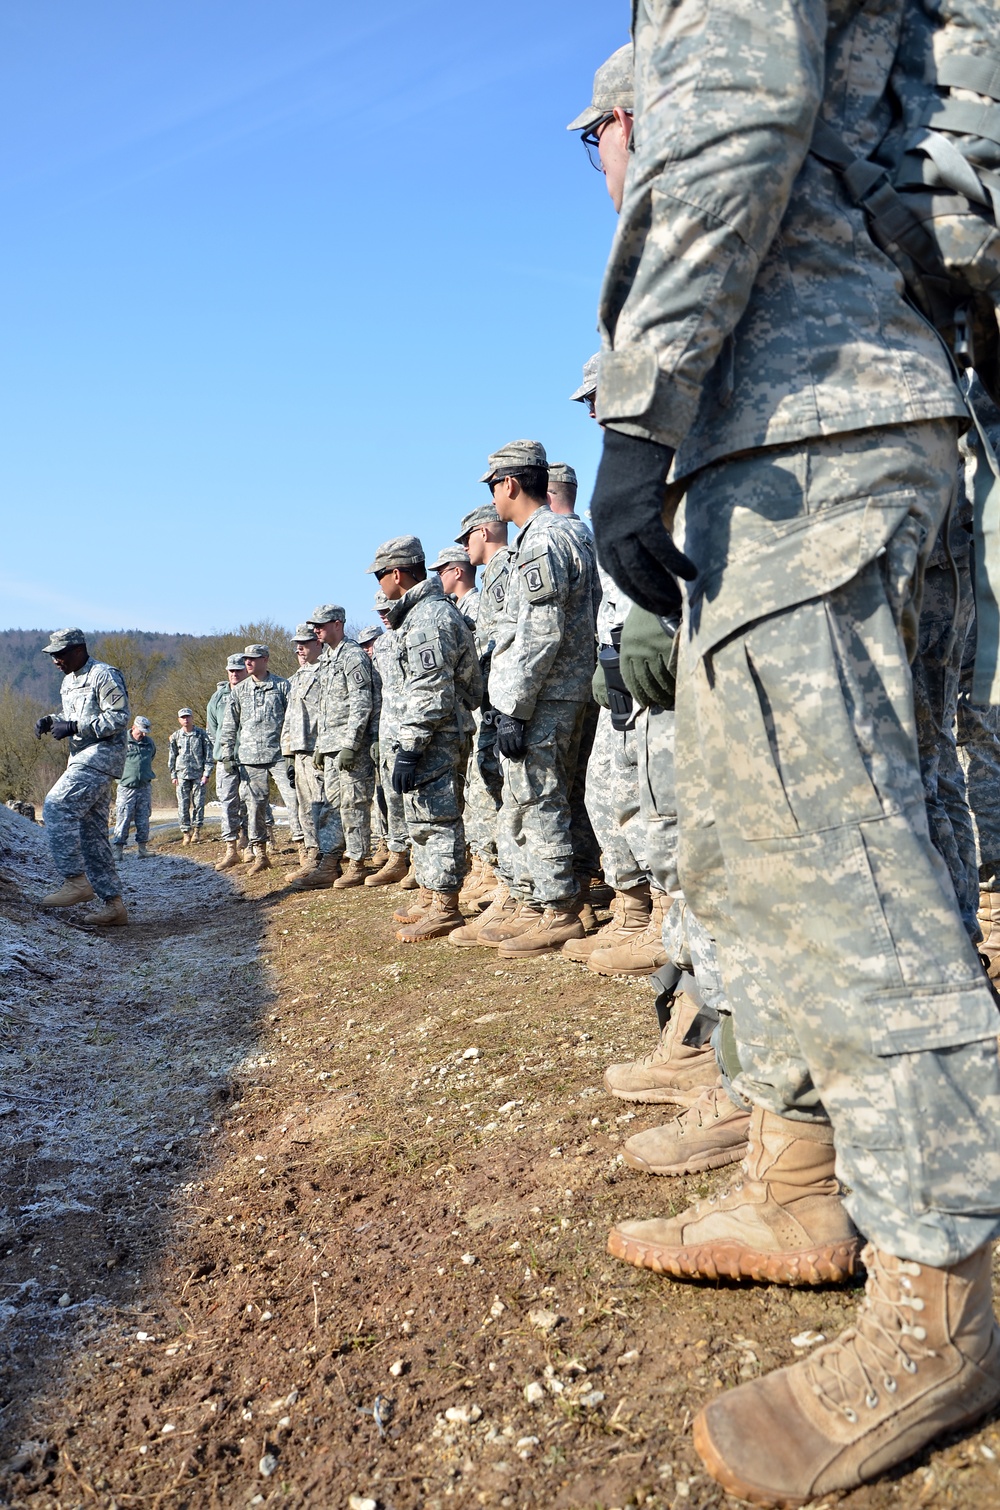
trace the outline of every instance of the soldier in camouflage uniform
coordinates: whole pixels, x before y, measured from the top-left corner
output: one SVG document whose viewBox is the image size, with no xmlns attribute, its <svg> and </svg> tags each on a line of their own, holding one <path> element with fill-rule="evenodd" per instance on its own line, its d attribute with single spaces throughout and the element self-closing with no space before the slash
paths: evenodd
<svg viewBox="0 0 1000 1510">
<path fill-rule="evenodd" d="M 335 605 L 324 605 L 314 610 L 310 623 L 325 647 L 320 666 L 322 686 L 315 754 L 316 765 L 323 770 L 327 823 L 335 822 L 337 835 L 320 839 L 324 851 L 338 847 L 342 830 L 348 864 L 333 885 L 339 889 L 364 885 L 366 871 L 364 862 L 371 850 L 371 804 L 374 796 L 375 780 L 370 731 L 373 704 L 371 660 L 354 641 L 345 638 L 345 609 Z"/>
<path fill-rule="evenodd" d="M 372 853 L 372 864 L 377 868 L 375 874 L 389 862 L 389 852 L 387 844 L 386 805 L 377 755 L 378 735 L 382 702 L 381 679 L 374 658 L 375 642 L 383 632 L 381 624 L 373 624 L 362 627 L 356 642 L 368 657 L 372 670 L 372 688 L 373 706 L 369 729 L 369 749 L 374 769 L 374 796 L 370 808 L 372 837 L 378 841 Z M 370 877 L 366 877 L 365 884 L 369 883 Z"/>
<path fill-rule="evenodd" d="M 371 654 L 373 686 L 377 678 L 379 690 L 377 723 L 373 725 L 372 757 L 377 766 L 386 809 L 385 820 L 388 858 L 381 868 L 366 878 L 365 885 L 371 887 L 402 883 L 408 879 L 410 847 L 403 797 L 392 785 L 392 774 L 403 702 L 403 683 L 402 670 L 396 648 L 396 632 L 388 622 L 389 601 L 380 591 L 376 596 L 376 607 L 383 621 L 383 630 L 373 644 Z M 415 889 L 411 878 L 407 889 Z"/>
<path fill-rule="evenodd" d="M 414 943 L 443 937 L 463 923 L 457 897 L 466 869 L 462 787 L 473 727 L 471 711 L 482 699 L 482 680 L 471 625 L 444 595 L 438 575 L 427 575 L 421 543 L 415 536 L 403 536 L 380 545 L 370 569 L 390 604 L 386 618 L 396 634 L 392 649 L 402 690 L 393 737 L 392 787 L 403 797 L 414 871 L 421 890 L 415 906 L 396 915 L 404 925 L 396 935 L 401 942 Z"/>
<path fill-rule="evenodd" d="M 112 838 L 112 847 L 116 864 L 121 862 L 131 826 L 134 822 L 138 853 L 141 858 L 149 857 L 147 847 L 152 804 L 151 784 L 155 777 L 152 765 L 156 752 L 156 746 L 150 735 L 151 725 L 148 718 L 136 717 L 129 732 L 125 764 L 117 788 L 114 832 Z"/>
<path fill-rule="evenodd" d="M 288 701 L 281 733 L 281 754 L 294 762 L 296 799 L 303 839 L 299 854 L 299 865 L 289 873 L 287 878 L 294 889 L 319 889 L 331 885 L 339 874 L 343 845 L 342 832 L 334 821 L 327 838 L 339 838 L 340 843 L 321 854 L 320 835 L 328 824 L 327 806 L 321 769 L 317 768 L 314 758 L 322 701 L 322 673 L 319 665 L 324 649 L 311 624 L 298 625 L 294 639 L 299 667 L 290 679 Z"/>
<path fill-rule="evenodd" d="M 483 481 L 489 484 L 499 516 L 519 528 L 509 565 L 503 611 L 495 625 L 489 689 L 503 771 L 501 829 L 521 854 L 531 891 L 512 915 L 486 922 L 479 930 L 478 943 L 499 949 L 504 958 L 524 958 L 559 948 L 569 939 L 582 937 L 580 882 L 575 869 L 569 797 L 573 785 L 596 661 L 595 619 L 598 589 L 593 552 L 581 545 L 576 531 L 551 511 L 546 501 L 547 473 L 545 450 L 537 441 L 517 441 L 491 456 Z"/>
<path fill-rule="evenodd" d="M 839 1213 L 837 1175 L 850 1187 L 845 1201 L 867 1241 L 868 1287 L 856 1326 L 800 1363 L 713 1399 L 694 1422 L 695 1448 L 730 1493 L 768 1503 L 803 1503 L 886 1470 L 942 1430 L 965 1424 L 1000 1400 L 1000 1345 L 992 1315 L 990 1248 L 1000 1210 L 1000 1090 L 995 1007 L 928 825 L 917 744 L 912 675 L 924 571 L 956 489 L 957 429 L 966 412 L 936 335 L 904 299 L 901 280 L 830 169 L 808 153 L 817 112 L 860 155 L 874 148 L 889 118 L 888 82 L 905 12 L 902 0 L 873 9 L 853 0 L 834 7 L 636 0 L 636 145 L 601 301 L 603 349 L 596 411 L 607 433 L 591 512 L 603 561 L 632 598 L 657 615 L 677 611 L 676 575 L 689 581 L 677 676 L 677 764 L 681 879 L 687 898 L 716 938 L 734 1014 L 743 1089 L 753 1104 L 745 1178 L 729 1192 L 668 1220 L 619 1224 L 611 1249 L 631 1261 L 676 1273 L 729 1272 L 801 1282 L 848 1273 L 859 1241 Z"/>
<path fill-rule="evenodd" d="M 429 569 L 438 573 L 444 593 L 475 628 L 479 608 L 480 594 L 475 584 L 476 568 L 471 562 L 467 548 L 458 541 L 441 551 L 436 561 L 430 564 Z"/>
<path fill-rule="evenodd" d="M 247 806 L 249 840 L 254 857 L 249 873 L 255 874 L 271 867 L 268 852 L 266 818 L 269 795 L 269 778 L 273 778 L 288 810 L 290 821 L 297 826 L 297 810 L 294 791 L 288 778 L 286 758 L 281 754 L 281 734 L 289 693 L 289 681 L 269 673 L 269 647 L 255 643 L 245 648 L 244 656 L 249 676 L 232 690 L 229 702 L 225 709 L 218 741 L 220 756 L 230 775 L 239 771 L 242 797 Z"/>
<path fill-rule="evenodd" d="M 100 896 L 104 906 L 88 916 L 88 922 L 102 927 L 128 924 L 108 834 L 111 781 L 123 774 L 128 741 L 129 703 L 121 671 L 90 658 L 83 632 L 76 627 L 54 631 L 44 649 L 64 674 L 61 689 L 61 716 L 46 715 L 35 722 L 36 738 L 50 732 L 56 740 L 70 739 L 68 768 L 47 794 L 42 816 L 54 862 L 65 883 L 40 901 L 44 908 L 70 907 Z"/>
<path fill-rule="evenodd" d="M 240 796 L 240 781 L 238 769 L 238 745 L 235 753 L 234 770 L 230 773 L 223 760 L 220 746 L 221 724 L 233 689 L 246 679 L 248 674 L 242 654 L 230 654 L 226 664 L 227 681 L 219 682 L 208 704 L 206 712 L 206 730 L 212 742 L 217 797 L 221 808 L 221 837 L 226 846 L 226 856 L 214 867 L 221 872 L 239 864 L 241 837 L 245 847 L 248 843 L 246 807 Z"/>
<path fill-rule="evenodd" d="M 195 724 L 193 709 L 183 708 L 177 711 L 180 727 L 171 734 L 168 751 L 168 771 L 176 792 L 178 819 L 182 834 L 182 845 L 200 842 L 204 818 L 205 788 L 214 765 L 211 739 L 206 730 Z"/>
</svg>

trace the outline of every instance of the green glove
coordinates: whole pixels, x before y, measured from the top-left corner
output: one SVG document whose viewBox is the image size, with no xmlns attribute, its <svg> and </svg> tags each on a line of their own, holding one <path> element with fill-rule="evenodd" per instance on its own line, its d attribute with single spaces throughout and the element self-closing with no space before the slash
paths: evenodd
<svg viewBox="0 0 1000 1510">
<path fill-rule="evenodd" d="M 623 679 L 636 701 L 644 707 L 655 705 L 668 709 L 673 708 L 675 703 L 677 658 L 679 643 L 679 620 L 672 635 L 658 616 L 634 604 L 625 621 L 621 636 L 620 655 L 620 668 Z"/>
<path fill-rule="evenodd" d="M 598 664 L 592 680 L 592 694 L 595 701 L 603 708 L 608 710 L 610 706 L 603 668 Z"/>
<path fill-rule="evenodd" d="M 315 769 L 322 771 L 325 759 L 325 755 L 317 751 L 315 751 L 312 758 Z"/>
<path fill-rule="evenodd" d="M 349 772 L 353 770 L 356 762 L 356 751 L 350 748 L 343 748 L 338 753 L 336 759 L 336 765 L 339 771 Z"/>
<path fill-rule="evenodd" d="M 222 762 L 224 768 L 227 774 L 231 776 L 237 774 L 239 767 L 236 761 L 227 759 Z"/>
<path fill-rule="evenodd" d="M 380 756 L 379 743 L 380 742 L 376 741 L 370 745 L 370 757 L 374 765 L 378 768 Z"/>
</svg>

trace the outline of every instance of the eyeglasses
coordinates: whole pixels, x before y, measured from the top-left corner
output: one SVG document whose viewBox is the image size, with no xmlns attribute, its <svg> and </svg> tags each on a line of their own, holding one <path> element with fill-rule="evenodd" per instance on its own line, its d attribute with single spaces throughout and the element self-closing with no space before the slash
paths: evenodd
<svg viewBox="0 0 1000 1510">
<path fill-rule="evenodd" d="M 599 157 L 599 145 L 601 134 L 606 126 L 615 118 L 612 112 L 603 116 L 590 128 L 582 134 L 581 139 L 591 165 L 596 170 L 603 173 L 604 169 Z M 598 151 L 598 155 L 595 160 L 594 151 Z"/>
</svg>

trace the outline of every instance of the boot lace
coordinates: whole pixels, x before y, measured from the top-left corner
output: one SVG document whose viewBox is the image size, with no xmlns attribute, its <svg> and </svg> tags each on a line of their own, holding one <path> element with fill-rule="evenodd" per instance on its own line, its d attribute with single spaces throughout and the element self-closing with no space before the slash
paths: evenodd
<svg viewBox="0 0 1000 1510">
<path fill-rule="evenodd" d="M 898 1374 L 916 1375 L 919 1362 L 935 1355 L 935 1351 L 925 1345 L 927 1330 L 914 1318 L 924 1309 L 924 1300 L 913 1294 L 912 1280 L 923 1272 L 918 1264 L 897 1259 L 895 1272 L 890 1271 L 879 1252 L 869 1244 L 861 1255 L 868 1271 L 864 1300 L 856 1326 L 849 1328 L 836 1342 L 818 1351 L 808 1364 L 812 1390 L 825 1408 L 841 1414 L 851 1425 L 857 1423 L 862 1407 L 873 1410 L 879 1405 L 879 1389 L 892 1396 L 898 1388 Z"/>
</svg>

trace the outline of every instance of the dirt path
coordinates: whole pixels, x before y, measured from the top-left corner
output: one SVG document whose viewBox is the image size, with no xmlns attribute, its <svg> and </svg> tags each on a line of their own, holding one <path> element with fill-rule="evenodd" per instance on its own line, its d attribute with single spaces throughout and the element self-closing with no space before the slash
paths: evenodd
<svg viewBox="0 0 1000 1510">
<path fill-rule="evenodd" d="M 656 1119 L 634 1116 L 600 1090 L 604 1064 L 651 1044 L 651 997 L 643 982 L 608 982 L 558 956 L 506 968 L 491 952 L 396 944 L 389 915 L 403 894 L 359 891 L 286 894 L 276 874 L 230 883 L 203 868 L 218 846 L 189 853 L 162 839 L 135 910 L 148 919 L 120 940 L 85 941 L 94 958 L 85 1005 L 62 1017 L 77 1036 L 55 1032 L 61 983 L 43 982 L 39 1029 L 15 1024 L 3 1041 L 23 1062 L 24 1089 L 65 1116 L 57 1136 L 23 1103 L 0 1121 L 5 1147 L 19 1140 L 0 1298 L 14 1296 L 3 1366 L 0 1503 L 19 1506 L 378 1506 L 385 1510 L 457 1507 L 711 1507 L 728 1501 L 701 1471 L 690 1445 L 690 1418 L 711 1393 L 795 1357 L 805 1332 L 835 1333 L 854 1310 L 854 1294 L 668 1284 L 607 1257 L 606 1230 L 615 1217 L 665 1212 L 725 1183 L 726 1172 L 674 1182 L 643 1180 L 618 1162 L 622 1138 Z M 1000 1427 L 992 1423 L 908 1466 L 906 1474 L 838 1501 L 852 1510 L 921 1506 L 983 1507 L 1000 1501 Z M 89 1207 L 46 1215 L 50 1199 Z"/>
</svg>

